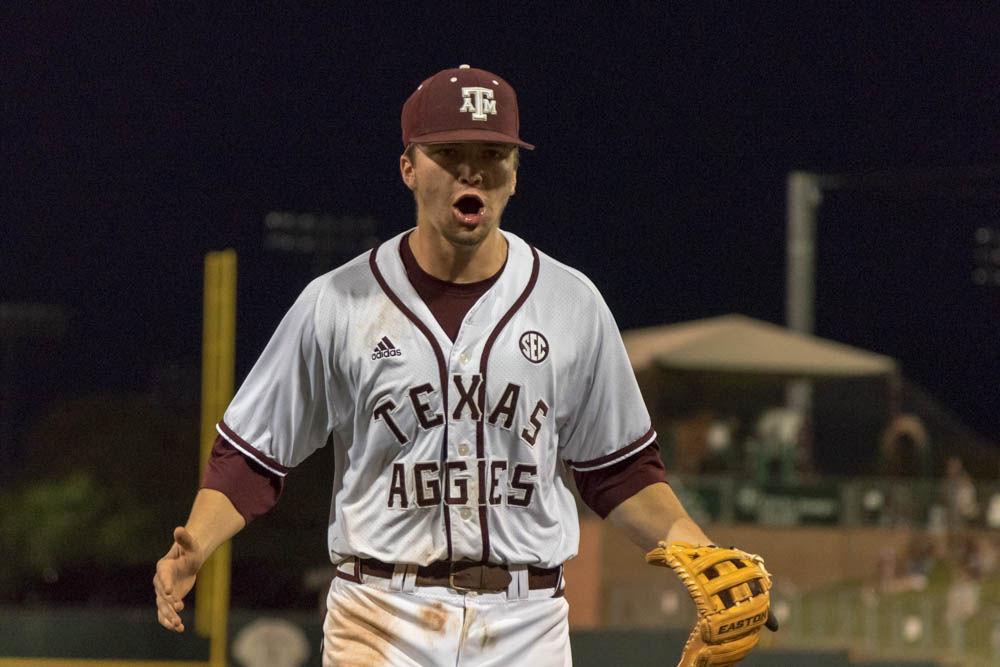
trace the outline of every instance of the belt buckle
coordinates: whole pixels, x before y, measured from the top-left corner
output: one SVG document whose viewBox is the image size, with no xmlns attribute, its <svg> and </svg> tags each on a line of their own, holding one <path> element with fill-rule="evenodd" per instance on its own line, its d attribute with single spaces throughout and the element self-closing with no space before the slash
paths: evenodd
<svg viewBox="0 0 1000 667">
<path fill-rule="evenodd" d="M 457 591 L 466 592 L 477 592 L 481 589 L 473 587 L 461 585 L 455 581 L 455 576 L 456 574 L 455 567 L 459 565 L 463 565 L 467 566 L 458 572 L 460 574 L 475 566 L 471 564 L 460 562 L 462 561 L 454 561 L 449 563 L 449 570 L 448 577 L 449 587 Z M 480 585 L 482 578 L 482 572 L 480 569 Z"/>
</svg>

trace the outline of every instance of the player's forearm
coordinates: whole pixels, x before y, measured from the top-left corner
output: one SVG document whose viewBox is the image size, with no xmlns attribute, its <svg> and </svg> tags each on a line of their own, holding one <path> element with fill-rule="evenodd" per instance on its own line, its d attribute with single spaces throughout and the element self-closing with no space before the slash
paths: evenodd
<svg viewBox="0 0 1000 667">
<path fill-rule="evenodd" d="M 199 549 L 206 559 L 220 545 L 240 531 L 246 524 L 244 518 L 225 495 L 216 490 L 203 488 L 198 492 L 185 527 L 197 541 Z"/>
<path fill-rule="evenodd" d="M 656 547 L 659 541 L 664 540 L 671 542 L 679 541 L 695 544 L 708 544 L 712 542 L 687 513 L 669 485 L 660 483 L 647 486 L 618 505 L 607 517 L 610 521 L 625 532 L 628 537 L 641 548 L 647 551 Z"/>
</svg>

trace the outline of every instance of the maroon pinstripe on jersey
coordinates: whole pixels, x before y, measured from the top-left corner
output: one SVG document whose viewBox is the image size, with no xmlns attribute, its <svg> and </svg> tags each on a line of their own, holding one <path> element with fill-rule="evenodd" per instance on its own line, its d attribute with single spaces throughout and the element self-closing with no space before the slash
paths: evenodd
<svg viewBox="0 0 1000 667">
<path fill-rule="evenodd" d="M 369 263 L 372 273 L 382 290 L 398 309 L 411 321 L 427 340 L 433 350 L 438 367 L 441 392 L 445 417 L 447 421 L 448 409 L 448 391 L 447 370 L 441 348 L 434 336 L 423 322 L 408 308 L 388 285 L 380 270 L 376 261 L 377 248 L 372 250 L 369 256 Z M 447 542 L 447 556 L 450 561 L 453 556 L 452 538 L 449 512 L 442 512 Z M 447 432 L 445 428 L 442 433 L 441 458 L 447 460 Z"/>
</svg>

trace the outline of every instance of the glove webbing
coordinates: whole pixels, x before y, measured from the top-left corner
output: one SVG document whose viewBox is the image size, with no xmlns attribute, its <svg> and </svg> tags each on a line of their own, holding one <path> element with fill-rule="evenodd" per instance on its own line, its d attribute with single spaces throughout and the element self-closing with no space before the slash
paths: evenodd
<svg viewBox="0 0 1000 667">
<path fill-rule="evenodd" d="M 746 558 L 733 558 L 733 550 L 713 549 L 690 554 L 678 550 L 668 554 L 666 546 L 662 545 L 647 553 L 647 562 L 660 565 L 668 565 L 676 571 L 692 597 L 703 600 L 709 606 L 718 611 L 722 611 L 763 592 L 768 588 L 757 575 L 757 571 L 747 561 L 752 561 L 759 566 L 759 557 L 737 552 Z"/>
</svg>

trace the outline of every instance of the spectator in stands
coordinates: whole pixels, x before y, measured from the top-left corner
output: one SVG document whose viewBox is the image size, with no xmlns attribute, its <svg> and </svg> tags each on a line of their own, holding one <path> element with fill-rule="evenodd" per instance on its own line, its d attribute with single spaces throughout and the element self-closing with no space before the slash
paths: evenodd
<svg viewBox="0 0 1000 667">
<path fill-rule="evenodd" d="M 908 550 L 906 569 L 908 575 L 920 577 L 926 582 L 935 563 L 935 555 L 933 541 L 926 536 L 916 531 L 911 538 Z"/>
<path fill-rule="evenodd" d="M 1000 553 L 998 553 L 998 546 L 994 535 L 986 534 L 981 534 L 977 539 L 978 543 L 977 556 L 978 559 L 977 564 L 983 577 L 991 577 L 996 573 L 1000 564 Z"/>
<path fill-rule="evenodd" d="M 800 449 L 805 421 L 804 413 L 781 405 L 764 410 L 755 425 L 755 437 L 747 443 L 748 458 L 755 470 L 758 481 L 762 483 L 777 483 L 786 484 L 795 482 L 800 457 Z"/>
<path fill-rule="evenodd" d="M 882 436 L 882 465 L 883 473 L 889 476 L 913 477 L 918 476 L 930 476 L 929 438 L 922 420 L 916 415 L 903 413 L 896 416 L 889 422 Z"/>
<path fill-rule="evenodd" d="M 943 483 L 942 492 L 947 513 L 948 529 L 952 534 L 960 532 L 966 528 L 978 515 L 978 507 L 975 485 L 959 457 L 949 457 L 946 466 L 946 475 Z"/>
<path fill-rule="evenodd" d="M 926 590 L 930 572 L 935 562 L 933 544 L 927 539 L 916 532 L 912 537 L 904 555 L 901 559 L 894 548 L 890 546 L 881 550 L 876 564 L 879 590 L 884 593 L 896 593 Z"/>
<path fill-rule="evenodd" d="M 959 568 L 954 581 L 950 585 L 946 594 L 946 606 L 944 616 L 948 624 L 953 625 L 963 624 L 971 618 L 979 611 L 981 586 L 964 568 Z"/>
<path fill-rule="evenodd" d="M 735 434 L 739 427 L 739 420 L 734 417 L 716 417 L 709 426 L 705 437 L 706 447 L 706 454 L 701 463 L 700 473 L 719 473 L 732 472 L 737 453 L 735 445 Z"/>
<path fill-rule="evenodd" d="M 681 474 L 696 474 L 700 472 L 702 464 L 708 452 L 708 434 L 716 414 L 710 409 L 704 408 L 698 410 L 692 415 L 676 422 L 673 429 L 673 450 L 671 458 L 671 465 L 667 468 Z"/>
</svg>

